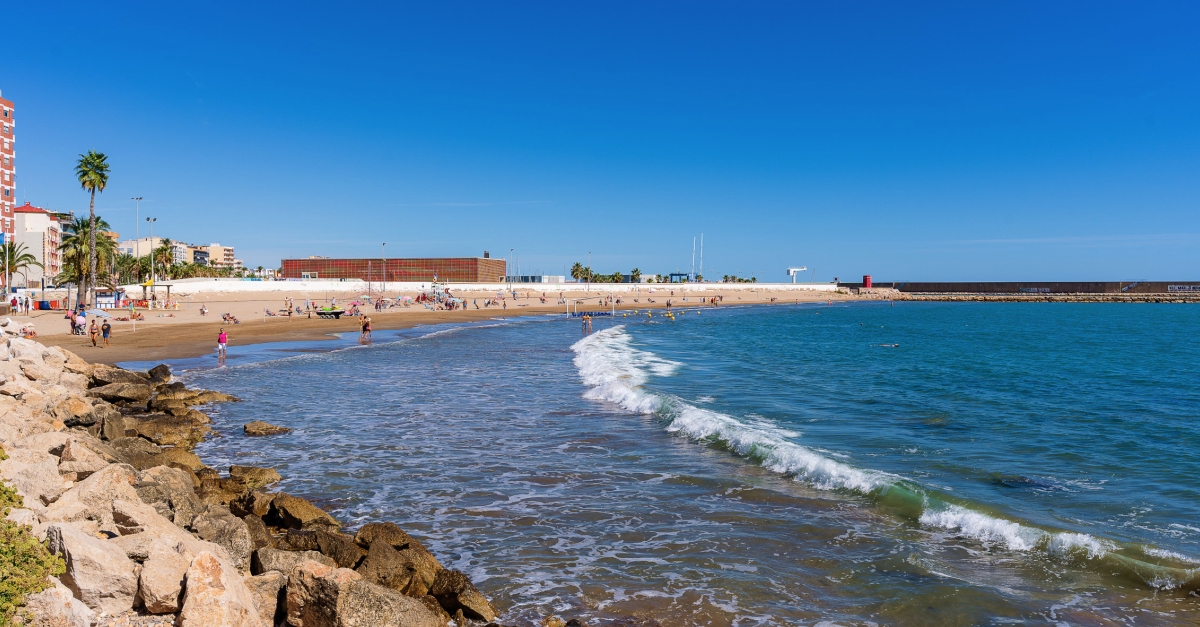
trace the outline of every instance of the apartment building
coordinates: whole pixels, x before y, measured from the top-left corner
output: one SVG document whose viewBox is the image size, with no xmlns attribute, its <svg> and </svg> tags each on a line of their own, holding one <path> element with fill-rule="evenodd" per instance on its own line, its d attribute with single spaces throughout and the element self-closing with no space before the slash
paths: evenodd
<svg viewBox="0 0 1200 627">
<path fill-rule="evenodd" d="M 0 228 L 6 235 L 6 239 L 14 234 L 14 213 L 16 197 L 15 190 L 15 122 L 14 105 L 12 101 L 0 97 Z"/>
<path fill-rule="evenodd" d="M 63 216 L 26 202 L 13 210 L 14 231 L 13 236 L 15 242 L 26 247 L 28 253 L 34 256 L 44 267 L 31 267 L 25 270 L 21 276 L 14 276 L 14 285 L 23 280 L 26 286 L 36 286 L 42 288 L 53 283 L 53 279 L 62 271 L 61 247 L 63 232 Z"/>
<path fill-rule="evenodd" d="M 223 246 L 218 243 L 212 243 L 207 246 L 200 246 L 199 248 L 208 254 L 208 265 L 217 268 L 242 269 L 242 261 L 235 258 L 234 247 L 230 246 Z"/>
</svg>

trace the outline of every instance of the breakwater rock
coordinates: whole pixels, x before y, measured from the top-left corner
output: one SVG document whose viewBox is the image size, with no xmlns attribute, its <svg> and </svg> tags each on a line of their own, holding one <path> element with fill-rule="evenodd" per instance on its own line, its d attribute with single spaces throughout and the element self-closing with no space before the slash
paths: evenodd
<svg viewBox="0 0 1200 627">
<path fill-rule="evenodd" d="M 282 478 L 273 469 L 235 466 L 226 475 L 205 465 L 190 449 L 212 431 L 210 419 L 196 406 L 238 400 L 218 392 L 187 389 L 162 365 L 144 373 L 88 363 L 71 352 L 12 337 L 0 346 L 0 446 L 8 457 L 0 462 L 0 479 L 16 488 L 24 504 L 6 514 L 64 560 L 66 571 L 49 581 L 45 590 L 29 596 L 16 620 L 36 625 L 103 625 L 117 616 L 160 615 L 180 627 L 304 627 L 429 626 L 493 624 L 500 613 L 463 572 L 447 568 L 419 541 L 391 522 L 370 523 L 352 532 L 303 497 L 267 491 Z M 549 616 L 547 625 L 562 621 Z"/>
</svg>

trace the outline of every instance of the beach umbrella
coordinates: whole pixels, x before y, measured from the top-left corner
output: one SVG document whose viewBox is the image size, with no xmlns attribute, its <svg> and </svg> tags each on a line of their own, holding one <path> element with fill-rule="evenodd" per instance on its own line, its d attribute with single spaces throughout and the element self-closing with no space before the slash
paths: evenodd
<svg viewBox="0 0 1200 627">
<path fill-rule="evenodd" d="M 102 317 L 107 318 L 112 316 L 104 311 L 99 309 L 92 309 L 85 312 L 86 315 Z"/>
</svg>

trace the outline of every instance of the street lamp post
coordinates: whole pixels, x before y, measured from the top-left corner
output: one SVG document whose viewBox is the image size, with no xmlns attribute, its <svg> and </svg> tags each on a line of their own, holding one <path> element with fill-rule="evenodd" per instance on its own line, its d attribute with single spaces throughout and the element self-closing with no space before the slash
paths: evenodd
<svg viewBox="0 0 1200 627">
<path fill-rule="evenodd" d="M 386 252 L 385 254 L 386 241 L 381 244 L 381 275 L 383 279 L 383 285 L 381 289 L 381 298 L 386 292 Z"/>
<path fill-rule="evenodd" d="M 591 251 L 589 251 L 588 254 L 587 278 L 587 292 L 590 293 L 590 280 L 592 273 L 590 267 L 590 261 Z"/>
</svg>

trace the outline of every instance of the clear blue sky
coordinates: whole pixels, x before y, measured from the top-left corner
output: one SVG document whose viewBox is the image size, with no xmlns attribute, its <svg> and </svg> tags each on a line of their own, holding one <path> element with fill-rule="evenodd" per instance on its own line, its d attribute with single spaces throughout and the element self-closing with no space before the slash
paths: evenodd
<svg viewBox="0 0 1200 627">
<path fill-rule="evenodd" d="M 388 256 L 520 255 L 522 271 L 561 274 L 565 265 L 588 258 L 599 272 L 687 270 L 693 237 L 705 233 L 704 275 L 738 274 L 783 281 L 785 266 L 805 263 L 819 280 L 872 274 L 879 280 L 1200 279 L 1200 3 L 896 2 L 661 3 L 489 2 L 347 8 L 355 2 L 17 3 L 5 7 L 10 43 L 0 67 L 0 88 L 17 106 L 18 199 L 62 211 L 87 212 L 87 200 L 71 173 L 76 154 L 93 148 L 109 154 L 113 177 L 97 208 L 124 236 L 134 234 L 133 196 L 145 196 L 141 213 L 158 217 L 156 236 L 235 245 L 246 264 L 272 266 L 289 255 L 378 256 L 385 240 Z"/>
</svg>

